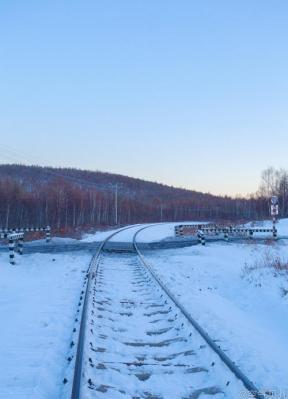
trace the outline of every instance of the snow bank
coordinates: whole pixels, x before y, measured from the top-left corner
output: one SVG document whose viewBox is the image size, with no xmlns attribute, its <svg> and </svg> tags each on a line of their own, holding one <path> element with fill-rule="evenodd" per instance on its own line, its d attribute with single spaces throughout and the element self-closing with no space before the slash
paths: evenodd
<svg viewBox="0 0 288 399">
<path fill-rule="evenodd" d="M 115 232 L 119 229 L 110 229 L 112 230 L 102 231 L 98 231 L 92 234 L 85 234 L 81 241 L 86 242 L 94 242 L 101 241 L 108 237 L 108 236 L 114 232 Z"/>
<path fill-rule="evenodd" d="M 0 398 L 11 399 L 58 399 L 67 362 L 66 358 L 72 334 L 73 324 L 83 280 L 83 271 L 87 269 L 91 256 L 84 253 L 57 255 L 43 254 L 25 255 L 16 258 L 17 263 L 14 267 L 9 264 L 7 254 L 0 254 L 0 317 L 1 321 L 0 338 Z"/>
<path fill-rule="evenodd" d="M 67 237 L 62 237 L 54 236 L 52 235 L 50 243 L 53 244 L 71 244 L 79 242 L 79 240 Z M 29 241 L 29 246 L 33 245 L 37 245 L 35 246 L 42 244 L 40 245 L 46 244 L 44 245 L 49 245 L 46 241 L 46 239 L 36 239 L 38 240 Z M 28 244 L 28 241 L 27 242 Z"/>
<path fill-rule="evenodd" d="M 268 250 L 266 245 L 246 244 L 239 245 L 231 244 L 213 244 L 206 247 L 188 248 L 162 251 L 156 254 L 151 252 L 146 255 L 154 269 L 156 269 L 172 291 L 178 295 L 179 299 L 198 321 L 220 345 L 252 380 L 261 388 L 277 388 L 288 389 L 288 347 L 287 343 L 288 327 L 288 276 L 286 272 L 277 273 L 273 268 L 248 268 Z M 288 245 L 282 242 L 271 247 L 271 251 L 276 255 L 288 259 Z"/>
<path fill-rule="evenodd" d="M 139 224 L 135 225 L 126 226 L 124 227 L 129 227 L 129 229 L 125 230 L 117 235 L 111 239 L 111 241 L 118 242 L 130 242 L 133 238 L 134 233 L 139 229 L 139 226 L 146 226 L 144 225 L 140 225 Z M 107 237 L 116 232 L 124 228 L 122 227 L 123 228 L 118 228 L 100 232 L 101 231 L 91 234 L 86 234 L 82 240 L 84 242 L 97 242 L 105 240 Z"/>
</svg>

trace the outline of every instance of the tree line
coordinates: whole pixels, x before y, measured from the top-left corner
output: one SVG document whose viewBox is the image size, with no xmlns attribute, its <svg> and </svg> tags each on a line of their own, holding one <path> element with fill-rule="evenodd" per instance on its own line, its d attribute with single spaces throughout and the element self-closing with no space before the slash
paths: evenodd
<svg viewBox="0 0 288 399">
<path fill-rule="evenodd" d="M 55 230 L 99 226 L 119 225 L 150 222 L 203 220 L 243 220 L 268 218 L 269 212 L 266 201 L 270 195 L 277 193 L 281 199 L 281 208 L 282 216 L 286 215 L 287 201 L 287 172 L 272 170 L 263 171 L 260 188 L 256 194 L 248 197 L 241 197 L 233 198 L 226 196 L 217 196 L 175 188 L 125 177 L 121 181 L 121 176 L 105 174 L 105 180 L 99 171 L 102 183 L 94 186 L 92 176 L 89 180 L 82 178 L 83 174 L 62 171 L 58 175 L 55 169 L 52 174 L 45 174 L 45 168 L 14 165 L 14 169 L 9 165 L 0 167 L 0 227 L 8 228 L 51 225 Z M 116 196 L 115 185 L 109 186 L 107 181 L 120 181 Z"/>
</svg>

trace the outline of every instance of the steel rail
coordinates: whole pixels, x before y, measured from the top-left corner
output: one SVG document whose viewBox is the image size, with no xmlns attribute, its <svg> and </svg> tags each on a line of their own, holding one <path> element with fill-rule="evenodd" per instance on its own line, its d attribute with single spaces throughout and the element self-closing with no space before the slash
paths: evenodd
<svg viewBox="0 0 288 399">
<path fill-rule="evenodd" d="M 111 238 L 125 230 L 137 227 L 137 225 L 132 225 L 121 229 L 108 236 L 106 239 L 101 242 L 100 246 L 97 251 L 93 256 L 91 260 L 87 271 L 88 277 L 86 287 L 85 295 L 82 310 L 82 312 L 78 337 L 77 348 L 74 371 L 71 399 L 81 399 L 81 385 L 83 365 L 83 357 L 84 351 L 85 335 L 87 315 L 87 307 L 89 298 L 91 282 L 96 275 L 101 253 L 105 246 L 105 245 Z M 96 270 L 93 270 L 95 267 L 96 266 Z"/>
<path fill-rule="evenodd" d="M 238 379 L 242 382 L 244 386 L 254 398 L 259 399 L 265 399 L 266 395 L 260 392 L 259 390 L 247 376 L 236 365 L 224 352 L 213 340 L 210 336 L 199 324 L 190 314 L 176 298 L 173 293 L 169 290 L 152 267 L 148 263 L 140 251 L 137 244 L 137 237 L 140 232 L 152 226 L 146 226 L 136 231 L 134 235 L 133 240 L 133 244 L 136 252 L 139 257 L 144 268 L 148 270 L 153 278 L 163 290 L 190 323 L 197 331 L 211 348 L 220 358 L 223 362 Z"/>
</svg>

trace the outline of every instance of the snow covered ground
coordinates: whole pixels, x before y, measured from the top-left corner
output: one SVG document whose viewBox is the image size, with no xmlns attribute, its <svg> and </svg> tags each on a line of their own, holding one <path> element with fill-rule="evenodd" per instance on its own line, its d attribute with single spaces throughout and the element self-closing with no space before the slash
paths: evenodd
<svg viewBox="0 0 288 399">
<path fill-rule="evenodd" d="M 279 258 L 284 266 L 288 258 L 288 241 L 282 240 L 272 244 L 251 242 L 240 244 L 222 242 L 179 249 L 146 252 L 145 255 L 180 301 L 219 344 L 236 363 L 261 389 L 284 389 L 288 396 L 288 270 L 276 270 L 268 265 Z M 83 280 L 83 273 L 87 268 L 91 257 L 90 253 L 81 252 L 68 254 L 38 254 L 18 256 L 16 266 L 9 265 L 7 253 L 0 253 L 0 399 L 59 399 L 63 390 L 62 380 L 67 370 L 67 356 L 74 326 L 74 321 Z M 151 226 L 139 233 L 138 242 L 153 242 L 173 237 L 175 223 L 165 223 Z M 143 226 L 136 225 L 115 237 L 115 241 L 131 241 L 136 231 Z M 114 231 L 110 230 L 86 236 L 84 242 L 101 241 Z M 279 234 L 288 236 L 288 219 L 280 221 L 277 226 Z M 250 225 L 254 227 L 271 227 L 271 221 Z"/>
<path fill-rule="evenodd" d="M 135 225 L 125 226 L 125 227 L 113 229 L 102 232 L 97 232 L 94 234 L 86 234 L 82 240 L 84 242 L 97 242 L 104 240 L 112 234 L 116 232 L 120 232 L 118 234 L 111 238 L 111 241 L 116 242 L 131 242 L 133 239 L 134 234 L 139 230 L 139 228 L 146 226 L 149 226 L 149 224 L 145 225 L 141 225 L 137 224 Z"/>
<path fill-rule="evenodd" d="M 61 255 L 38 254 L 18 256 L 16 266 L 10 266 L 8 259 L 8 254 L 0 254 L 0 318 L 1 322 L 0 335 L 0 399 L 58 399 L 67 363 L 66 359 L 72 334 L 73 325 L 83 280 L 83 271 L 87 269 L 91 255 L 84 253 L 77 253 Z"/>
<path fill-rule="evenodd" d="M 175 237 L 175 233 L 174 229 L 176 225 L 183 224 L 206 223 L 204 222 L 190 221 L 188 222 L 180 222 L 170 223 L 156 224 L 144 230 L 138 234 L 138 242 L 151 242 L 160 241 L 168 238 Z"/>
<path fill-rule="evenodd" d="M 119 229 L 110 229 L 112 230 L 100 231 L 96 232 L 92 234 L 89 233 L 84 235 L 81 241 L 85 242 L 89 242 L 102 241 L 114 232 L 118 230 Z"/>
<path fill-rule="evenodd" d="M 146 258 L 173 292 L 177 294 L 180 301 L 213 338 L 219 340 L 219 344 L 236 363 L 260 388 L 269 389 L 284 389 L 288 395 L 288 347 L 287 343 L 288 329 L 288 271 L 278 271 L 266 265 L 266 261 L 278 257 L 288 261 L 288 243 L 282 241 L 270 247 L 262 244 L 232 244 L 228 243 L 212 244 L 205 247 L 187 248 L 146 253 Z"/>
<path fill-rule="evenodd" d="M 288 236 L 288 219 L 286 218 L 284 219 L 279 219 L 277 222 L 276 227 L 280 236 Z M 247 224 L 246 226 L 249 227 L 255 228 L 259 227 L 260 228 L 272 228 L 272 224 L 271 220 L 265 220 L 267 221 L 256 222 L 252 222 Z"/>
<path fill-rule="evenodd" d="M 147 226 L 151 226 L 147 229 L 143 230 L 139 236 L 139 241 L 144 242 L 148 242 L 159 241 L 171 237 L 175 237 L 174 228 L 176 225 L 183 224 L 203 223 L 205 222 L 190 221 L 188 222 L 162 223 L 156 224 L 151 224 L 151 223 L 139 225 L 131 225 L 132 229 L 124 232 L 112 238 L 112 241 L 123 242 L 131 240 L 131 232 L 134 231 L 134 233 L 140 228 Z M 113 229 L 103 232 L 97 232 L 94 234 L 88 234 L 83 237 L 82 241 L 87 242 L 101 241 L 107 237 L 114 232 L 120 229 Z"/>
</svg>

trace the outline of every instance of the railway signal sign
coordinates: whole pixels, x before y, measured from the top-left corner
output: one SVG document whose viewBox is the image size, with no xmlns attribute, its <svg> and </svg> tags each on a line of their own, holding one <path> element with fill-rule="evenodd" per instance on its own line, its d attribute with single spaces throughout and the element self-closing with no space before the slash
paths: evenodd
<svg viewBox="0 0 288 399">
<path fill-rule="evenodd" d="M 272 196 L 271 200 L 271 204 L 274 205 L 278 205 L 278 197 L 276 196 Z"/>
</svg>

